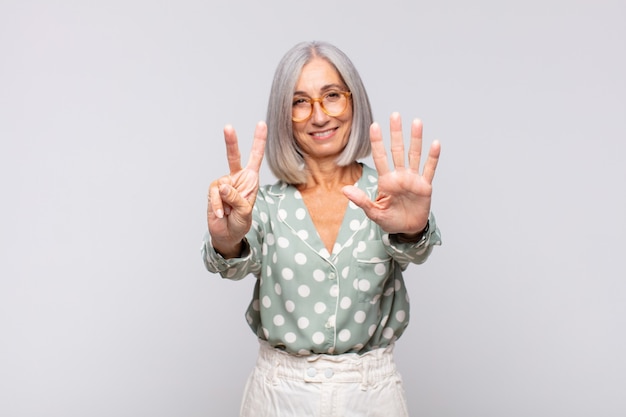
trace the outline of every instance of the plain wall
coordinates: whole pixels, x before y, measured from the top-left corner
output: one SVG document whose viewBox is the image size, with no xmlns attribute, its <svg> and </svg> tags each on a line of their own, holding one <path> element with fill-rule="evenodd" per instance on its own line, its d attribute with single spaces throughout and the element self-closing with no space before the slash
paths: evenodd
<svg viewBox="0 0 626 417">
<path fill-rule="evenodd" d="M 433 207 L 445 242 L 424 266 L 411 266 L 405 276 L 412 300 L 412 322 L 395 349 L 413 415 L 435 417 L 626 416 L 626 268 L 624 264 L 626 225 L 626 98 L 626 4 L 621 1 L 564 0 L 522 1 L 274 1 L 0 1 L 0 395 L 1 417 L 125 417 L 236 416 L 244 384 L 256 357 L 257 344 L 243 317 L 255 279 L 229 283 L 203 270 L 199 247 L 205 230 L 206 191 L 210 181 L 227 172 L 222 127 L 229 122 L 238 130 L 243 155 L 247 156 L 255 123 L 264 118 L 272 75 L 279 58 L 296 42 L 315 39 L 333 42 L 351 57 L 366 83 L 376 118 L 387 132 L 389 113 L 399 110 L 407 126 L 412 117 L 423 119 L 425 143 L 442 141 L 442 156 L 436 177 Z M 265 165 L 262 182 L 274 182 Z"/>
</svg>

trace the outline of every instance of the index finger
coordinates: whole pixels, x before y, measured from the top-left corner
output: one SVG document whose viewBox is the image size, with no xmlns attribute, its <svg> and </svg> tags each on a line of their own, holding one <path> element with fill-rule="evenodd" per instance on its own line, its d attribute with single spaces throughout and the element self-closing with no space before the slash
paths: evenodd
<svg viewBox="0 0 626 417">
<path fill-rule="evenodd" d="M 385 174 L 389 172 L 389 168 L 387 160 L 387 156 L 383 142 L 382 135 L 379 124 L 375 122 L 370 126 L 370 134 L 371 150 L 372 158 L 379 175 Z"/>
<path fill-rule="evenodd" d="M 239 171 L 242 169 L 241 162 L 241 156 L 238 145 L 238 141 L 236 133 L 234 129 L 231 125 L 226 125 L 224 128 L 224 135 L 226 146 L 227 156 L 230 173 L 234 173 Z"/>
<path fill-rule="evenodd" d="M 248 162 L 246 168 L 253 170 L 258 173 L 260 170 L 261 164 L 263 159 L 267 135 L 267 126 L 265 122 L 261 121 L 256 125 L 254 136 L 252 148 Z"/>
</svg>

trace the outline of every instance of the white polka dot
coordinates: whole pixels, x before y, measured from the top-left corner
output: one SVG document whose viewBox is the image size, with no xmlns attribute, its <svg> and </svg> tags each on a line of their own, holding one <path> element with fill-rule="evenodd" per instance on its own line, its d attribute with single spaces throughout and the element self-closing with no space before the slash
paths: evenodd
<svg viewBox="0 0 626 417">
<path fill-rule="evenodd" d="M 324 248 L 320 250 L 319 253 L 322 256 L 328 258 L 330 255 L 327 249 L 325 248 Z"/>
<path fill-rule="evenodd" d="M 384 296 L 389 296 L 395 293 L 395 290 L 392 286 L 391 288 L 389 288 L 384 292 Z"/>
<path fill-rule="evenodd" d="M 285 310 L 286 308 L 287 312 L 292 313 L 295 309 L 295 304 L 293 301 L 289 300 L 288 299 L 285 303 Z"/>
<path fill-rule="evenodd" d="M 303 230 L 298 231 L 297 234 L 301 240 L 307 240 L 309 236 L 309 235 L 308 231 L 303 229 Z"/>
<path fill-rule="evenodd" d="M 355 250 L 355 251 L 360 252 L 366 251 L 365 250 L 367 246 L 365 242 L 361 241 L 358 244 L 356 249 Z"/>
<path fill-rule="evenodd" d="M 325 274 L 322 270 L 318 269 L 317 269 L 313 271 L 313 277 L 315 280 L 319 282 L 323 282 L 325 279 Z"/>
<path fill-rule="evenodd" d="M 277 241 L 278 246 L 282 248 L 286 248 L 289 247 L 290 243 L 288 239 L 284 237 L 279 237 Z"/>
<path fill-rule="evenodd" d="M 301 253 L 297 253 L 294 258 L 295 262 L 300 265 L 305 265 L 307 261 L 307 258 L 305 254 Z"/>
<path fill-rule="evenodd" d="M 271 300 L 268 296 L 264 296 L 262 300 L 262 303 L 264 307 L 269 308 L 271 305 Z"/>
<path fill-rule="evenodd" d="M 254 299 L 252 303 L 252 307 L 254 311 L 260 311 L 260 303 L 258 299 Z"/>
<path fill-rule="evenodd" d="M 360 221 L 358 220 L 352 220 L 349 224 L 349 226 L 352 231 L 356 231 L 359 230 L 360 226 Z"/>
<path fill-rule="evenodd" d="M 358 290 L 359 288 L 359 279 L 355 279 L 353 282 L 353 286 L 355 290 Z"/>
<path fill-rule="evenodd" d="M 370 337 L 373 336 L 373 335 L 375 331 L 377 326 L 374 324 L 370 326 L 368 330 L 368 334 Z"/>
<path fill-rule="evenodd" d="M 341 251 L 342 247 L 339 243 L 335 243 L 332 250 L 334 254 L 335 253 L 339 253 L 337 252 Z"/>
<path fill-rule="evenodd" d="M 262 331 L 266 339 L 269 338 L 269 332 L 266 328 L 262 328 Z"/>
<path fill-rule="evenodd" d="M 366 313 L 363 311 L 357 311 L 354 316 L 354 321 L 360 324 L 361 324 L 365 321 L 366 317 Z"/>
<path fill-rule="evenodd" d="M 285 334 L 284 338 L 287 343 L 293 343 L 295 342 L 297 338 L 295 334 L 293 332 L 289 332 Z"/>
<path fill-rule="evenodd" d="M 351 334 L 349 330 L 348 329 L 344 329 L 340 331 L 338 335 L 338 339 L 343 342 L 345 342 L 349 340 L 351 336 Z"/>
<path fill-rule="evenodd" d="M 315 344 L 319 344 L 318 345 L 323 343 L 325 339 L 324 334 L 321 332 L 315 332 L 312 336 L 312 340 Z"/>
<path fill-rule="evenodd" d="M 277 295 L 281 295 L 282 291 L 282 289 L 279 283 L 276 283 L 274 287 L 275 291 Z"/>
<path fill-rule="evenodd" d="M 310 288 L 306 285 L 302 285 L 298 287 L 298 293 L 300 296 L 305 298 L 309 296 L 310 294 Z"/>
<path fill-rule="evenodd" d="M 275 243 L 275 238 L 273 234 L 272 233 L 268 233 L 266 236 L 265 242 L 270 246 L 273 246 Z"/>
<path fill-rule="evenodd" d="M 300 192 L 299 191 L 295 191 L 294 194 L 294 198 L 299 199 L 299 200 L 302 199 L 302 196 Z"/>
<path fill-rule="evenodd" d="M 347 309 L 351 306 L 352 302 L 352 300 L 348 297 L 343 297 L 340 303 L 340 307 L 343 309 Z"/>
<path fill-rule="evenodd" d="M 349 275 L 350 269 L 349 267 L 345 267 L 341 272 L 341 276 L 344 278 L 347 278 Z"/>
<path fill-rule="evenodd" d="M 261 220 L 263 223 L 267 223 L 268 219 L 268 217 L 266 213 L 265 212 L 261 212 L 260 215 Z"/>
<path fill-rule="evenodd" d="M 272 268 L 268 265 L 266 268 L 266 274 L 269 278 L 272 274 Z"/>
<path fill-rule="evenodd" d="M 391 339 L 392 338 L 394 334 L 394 330 L 392 328 L 388 327 L 384 329 L 382 334 L 384 338 L 389 339 Z"/>
<path fill-rule="evenodd" d="M 359 280 L 358 285 L 360 291 L 366 292 L 370 289 L 371 285 L 370 282 L 364 279 L 360 279 L 362 280 Z"/>
<path fill-rule="evenodd" d="M 298 208 L 295 213 L 295 217 L 299 220 L 301 220 L 305 218 L 306 216 L 306 210 L 302 208 Z"/>
<path fill-rule="evenodd" d="M 373 304 L 377 304 L 381 296 L 380 294 L 376 294 L 372 299 L 370 302 L 370 304 L 375 305 Z"/>
<path fill-rule="evenodd" d="M 399 291 L 402 287 L 402 282 L 398 279 L 396 279 L 394 283 L 394 285 L 395 291 Z"/>
<path fill-rule="evenodd" d="M 314 306 L 314 311 L 319 314 L 321 314 L 326 310 L 326 306 L 325 304 L 321 302 L 317 302 Z"/>
<path fill-rule="evenodd" d="M 272 263 L 275 264 L 277 263 L 278 257 L 276 252 L 274 252 L 272 256 Z"/>
<path fill-rule="evenodd" d="M 333 297 L 337 297 L 339 293 L 339 289 L 338 285 L 334 284 L 336 285 L 331 286 L 330 291 L 330 296 Z"/>
<path fill-rule="evenodd" d="M 273 323 L 277 326 L 282 326 L 285 322 L 285 320 L 283 316 L 281 315 L 275 315 L 273 319 Z"/>
<path fill-rule="evenodd" d="M 266 196 L 265 199 L 268 204 L 274 204 L 274 202 L 273 198 L 269 197 L 270 196 Z"/>
<path fill-rule="evenodd" d="M 246 319 L 249 325 L 252 325 L 253 324 L 253 320 L 252 316 L 248 313 L 246 315 Z"/>
<path fill-rule="evenodd" d="M 294 276 L 294 275 L 293 271 L 289 268 L 284 268 L 281 272 L 282 277 L 286 280 L 292 280 Z"/>
<path fill-rule="evenodd" d="M 386 326 L 386 325 L 388 321 L 389 317 L 390 316 L 387 315 L 383 316 L 383 317 L 380 322 L 380 326 L 382 327 Z"/>
<path fill-rule="evenodd" d="M 300 329 L 306 329 L 309 325 L 309 321 L 306 317 L 302 317 L 298 319 L 297 324 Z"/>
<path fill-rule="evenodd" d="M 283 209 L 279 209 L 281 210 L 278 210 L 277 215 L 280 220 L 285 220 L 287 217 L 287 211 Z"/>
<path fill-rule="evenodd" d="M 399 310 L 396 314 L 395 316 L 397 321 L 402 322 L 404 322 L 406 318 L 406 314 L 404 310 Z"/>
<path fill-rule="evenodd" d="M 385 264 L 381 263 L 379 263 L 374 267 L 374 271 L 377 275 L 382 276 L 386 273 L 386 268 Z"/>
<path fill-rule="evenodd" d="M 301 356 L 307 356 L 311 354 L 311 351 L 306 349 L 301 349 L 298 351 L 298 355 Z"/>
</svg>

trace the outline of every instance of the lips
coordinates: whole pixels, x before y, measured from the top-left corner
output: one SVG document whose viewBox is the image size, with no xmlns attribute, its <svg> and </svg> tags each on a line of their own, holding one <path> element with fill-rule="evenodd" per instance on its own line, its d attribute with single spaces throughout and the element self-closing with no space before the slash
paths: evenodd
<svg viewBox="0 0 626 417">
<path fill-rule="evenodd" d="M 324 139 L 334 134 L 336 129 L 337 128 L 332 128 L 334 129 L 329 129 L 324 131 L 316 132 L 311 133 L 311 136 L 316 139 Z"/>
</svg>

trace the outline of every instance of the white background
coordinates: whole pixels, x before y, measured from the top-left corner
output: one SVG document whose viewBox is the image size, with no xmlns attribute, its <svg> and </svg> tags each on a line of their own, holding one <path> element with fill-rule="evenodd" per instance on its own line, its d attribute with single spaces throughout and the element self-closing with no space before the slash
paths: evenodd
<svg viewBox="0 0 626 417">
<path fill-rule="evenodd" d="M 123 417 L 237 416 L 243 385 L 256 357 L 257 343 L 243 316 L 254 282 L 252 278 L 232 283 L 205 272 L 198 252 L 205 225 L 206 190 L 211 180 L 227 172 L 222 127 L 230 122 L 238 129 L 243 153 L 247 155 L 255 122 L 264 118 L 271 79 L 278 60 L 297 41 L 317 39 L 335 43 L 353 59 L 367 86 L 377 120 L 386 128 L 391 111 L 424 119 L 426 145 L 437 137 L 444 147 L 435 183 L 434 207 L 444 241 L 424 266 L 410 268 L 406 277 L 412 300 L 412 322 L 396 349 L 412 415 L 433 417 L 626 416 L 626 268 L 624 264 L 626 152 L 626 6 L 623 1 L 588 0 L 466 1 L 452 0 L 363 2 L 354 0 L 280 1 L 56 1 L 0 0 L 0 416 Z M 275 181 L 264 167 L 263 182 Z"/>
</svg>

